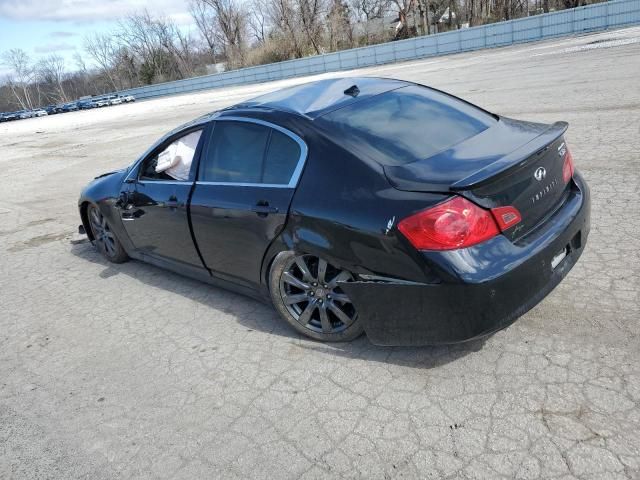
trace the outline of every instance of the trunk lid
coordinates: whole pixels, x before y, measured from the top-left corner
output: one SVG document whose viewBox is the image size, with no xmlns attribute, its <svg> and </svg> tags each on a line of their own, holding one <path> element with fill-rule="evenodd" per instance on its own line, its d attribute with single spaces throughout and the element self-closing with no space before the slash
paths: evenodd
<svg viewBox="0 0 640 480">
<path fill-rule="evenodd" d="M 522 216 L 521 222 L 506 230 L 504 234 L 515 240 L 528 232 L 541 222 L 561 204 L 569 187 L 563 180 L 564 154 L 566 150 L 563 135 L 567 128 L 567 123 L 561 122 L 548 125 L 501 118 L 495 125 L 479 134 L 427 159 L 398 166 L 384 166 L 385 174 L 394 187 L 401 190 L 413 191 L 457 193 L 486 208 L 509 206 L 515 207 Z"/>
</svg>

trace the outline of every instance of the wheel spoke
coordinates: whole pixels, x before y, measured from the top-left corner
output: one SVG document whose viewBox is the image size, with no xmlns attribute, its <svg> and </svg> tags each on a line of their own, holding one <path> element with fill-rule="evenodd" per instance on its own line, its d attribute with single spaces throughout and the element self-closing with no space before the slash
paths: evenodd
<svg viewBox="0 0 640 480">
<path fill-rule="evenodd" d="M 339 306 L 335 305 L 334 303 L 330 303 L 329 308 L 344 325 L 346 326 L 350 325 L 353 321 L 350 317 L 341 310 Z"/>
<path fill-rule="evenodd" d="M 101 229 L 101 223 L 100 218 L 96 209 L 92 209 L 91 212 L 91 220 L 92 226 L 93 226 L 98 229 Z"/>
<path fill-rule="evenodd" d="M 282 277 L 285 283 L 287 283 L 299 289 L 304 290 L 308 290 L 311 286 L 300 280 L 294 276 L 289 272 L 285 272 Z"/>
<path fill-rule="evenodd" d="M 338 282 L 343 282 L 349 280 L 351 277 L 351 273 L 345 270 L 343 270 L 337 275 L 328 283 L 328 287 L 332 289 L 337 287 L 338 286 Z"/>
<path fill-rule="evenodd" d="M 331 298 L 335 301 L 341 302 L 342 303 L 352 303 L 347 295 L 338 293 L 333 293 L 332 295 L 331 293 Z"/>
<path fill-rule="evenodd" d="M 106 254 L 112 255 L 114 252 L 114 248 L 112 244 L 108 241 L 107 240 L 103 240 L 102 244 L 104 245 L 105 251 L 108 253 Z"/>
<path fill-rule="evenodd" d="M 319 307 L 320 319 L 323 333 L 331 333 L 332 329 L 332 326 L 327 312 L 326 305 L 323 305 Z"/>
<path fill-rule="evenodd" d="M 312 281 L 313 277 L 304 259 L 304 257 L 300 256 L 295 259 L 296 264 L 302 273 L 303 275 L 303 279 L 308 282 Z"/>
<path fill-rule="evenodd" d="M 327 269 L 327 265 L 328 265 L 326 261 L 320 258 L 319 257 L 318 268 L 318 274 L 317 278 L 320 283 L 324 283 L 325 281 L 325 277 Z"/>
<path fill-rule="evenodd" d="M 300 303 L 305 301 L 309 301 L 309 296 L 308 298 L 307 294 L 301 293 L 303 294 L 287 294 L 283 295 L 283 299 L 285 304 L 290 305 Z"/>
<path fill-rule="evenodd" d="M 316 306 L 315 302 L 309 302 L 309 303 L 302 313 L 300 315 L 297 320 L 301 325 L 306 326 L 309 322 L 313 313 L 314 309 L 315 311 Z"/>
</svg>

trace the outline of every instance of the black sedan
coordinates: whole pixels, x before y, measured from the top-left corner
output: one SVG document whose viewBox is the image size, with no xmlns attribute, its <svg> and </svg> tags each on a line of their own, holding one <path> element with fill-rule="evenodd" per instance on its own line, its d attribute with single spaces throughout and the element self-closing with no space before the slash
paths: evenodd
<svg viewBox="0 0 640 480">
<path fill-rule="evenodd" d="M 259 298 L 269 299 L 284 319 L 300 333 L 321 341 L 348 341 L 365 332 L 373 343 L 384 345 L 418 345 L 461 342 L 490 334 L 507 326 L 538 303 L 564 278 L 583 252 L 589 231 L 590 205 L 588 186 L 575 168 L 564 138 L 567 123 L 544 124 L 519 121 L 495 115 L 446 93 L 405 81 L 371 78 L 345 78 L 320 81 L 284 89 L 199 118 L 167 134 L 126 169 L 102 175 L 86 187 L 78 200 L 83 228 L 107 259 L 116 263 L 135 258 Z"/>
</svg>

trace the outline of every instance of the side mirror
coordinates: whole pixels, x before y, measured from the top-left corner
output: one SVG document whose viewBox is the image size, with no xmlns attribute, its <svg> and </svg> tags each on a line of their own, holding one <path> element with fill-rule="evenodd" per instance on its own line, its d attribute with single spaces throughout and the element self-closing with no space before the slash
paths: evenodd
<svg viewBox="0 0 640 480">
<path fill-rule="evenodd" d="M 129 192 L 125 191 L 121 192 L 118 199 L 115 204 L 116 207 L 121 208 L 125 208 L 130 202 L 130 196 Z"/>
</svg>

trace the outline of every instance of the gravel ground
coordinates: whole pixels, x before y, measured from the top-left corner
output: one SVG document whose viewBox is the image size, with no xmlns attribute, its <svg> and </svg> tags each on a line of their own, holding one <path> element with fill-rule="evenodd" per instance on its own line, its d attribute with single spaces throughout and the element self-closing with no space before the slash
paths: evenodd
<svg viewBox="0 0 640 480">
<path fill-rule="evenodd" d="M 453 93 L 500 114 L 537 121 L 569 120 L 568 144 L 593 193 L 592 233 L 585 254 L 569 276 L 548 298 L 506 330 L 478 343 L 436 348 L 379 348 L 362 338 L 350 344 L 322 345 L 299 337 L 280 320 L 270 306 L 133 261 L 116 267 L 105 262 L 89 244 L 71 245 L 69 240 L 79 222 L 75 204 L 81 187 L 95 175 L 130 162 L 164 131 L 196 116 L 302 79 L 206 92 L 0 125 L 0 191 L 4 200 L 0 205 L 0 478 L 187 478 L 510 478 L 640 478 L 640 268 L 638 242 L 640 234 L 640 27 L 600 34 L 365 69 L 357 73 L 419 81 Z"/>
</svg>

